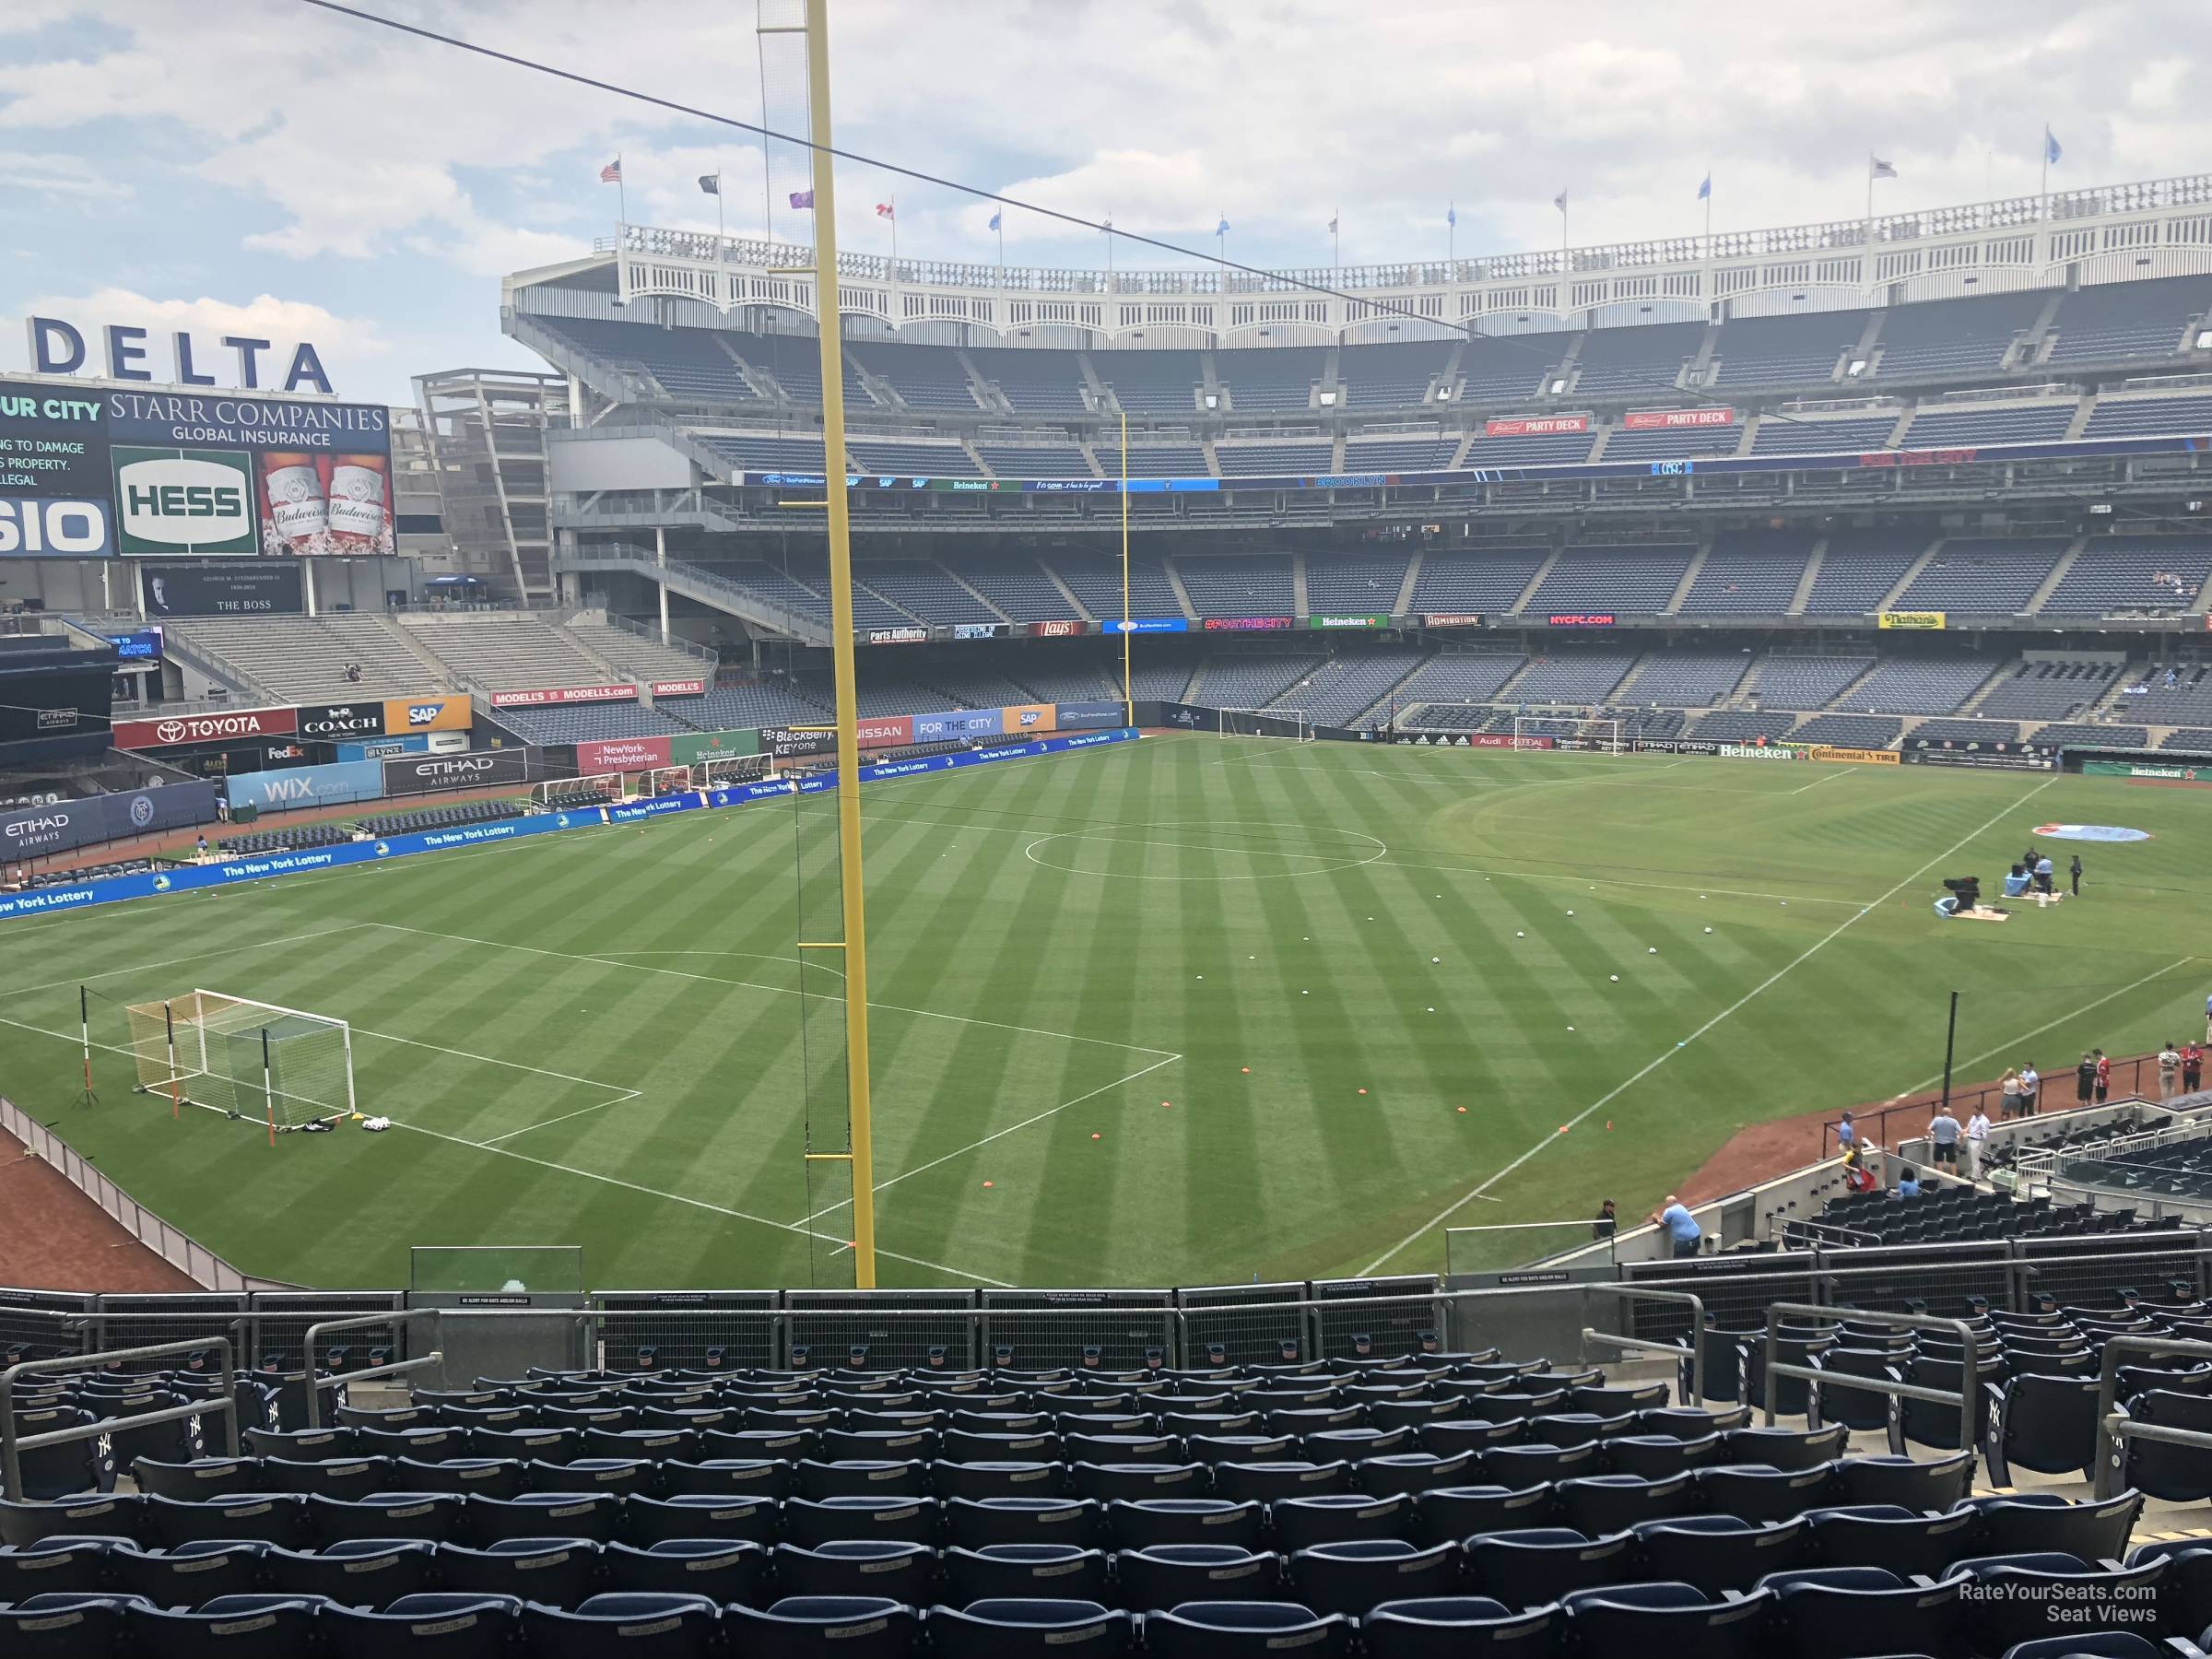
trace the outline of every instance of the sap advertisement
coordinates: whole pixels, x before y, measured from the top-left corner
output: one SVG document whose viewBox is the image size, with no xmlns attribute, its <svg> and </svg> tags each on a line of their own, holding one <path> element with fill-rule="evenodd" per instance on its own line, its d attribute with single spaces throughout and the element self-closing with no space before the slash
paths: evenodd
<svg viewBox="0 0 2212 1659">
<path fill-rule="evenodd" d="M 98 391 L 0 379 L 0 557 L 88 557 L 111 555 L 115 550 L 110 508 L 108 444 L 103 419 L 103 400 Z"/>
</svg>

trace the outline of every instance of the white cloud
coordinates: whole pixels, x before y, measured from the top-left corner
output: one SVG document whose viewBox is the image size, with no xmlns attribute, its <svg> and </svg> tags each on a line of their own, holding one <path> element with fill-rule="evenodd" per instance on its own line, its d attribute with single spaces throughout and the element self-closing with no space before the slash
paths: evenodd
<svg viewBox="0 0 2212 1659">
<path fill-rule="evenodd" d="M 11 187 L 46 197 L 66 199 L 87 204 L 111 204 L 133 200 L 136 191 L 128 181 L 112 177 L 83 157 L 65 152 L 0 150 L 0 177 L 6 178 Z"/>
<path fill-rule="evenodd" d="M 149 330 L 148 365 L 159 379 L 170 376 L 169 334 L 188 331 L 201 346 L 229 335 L 269 339 L 276 347 L 260 358 L 262 385 L 277 385 L 291 347 L 311 340 L 339 394 L 360 394 L 372 378 L 389 376 L 387 343 L 375 321 L 340 316 L 317 304 L 264 294 L 242 303 L 210 298 L 160 300 L 120 288 L 104 288 L 88 294 L 39 296 L 24 301 L 25 314 L 58 318 L 79 328 L 94 359 L 85 371 L 100 373 L 100 325 L 120 322 Z M 9 343 L 16 366 L 29 368 L 24 342 L 19 336 Z M 202 362 L 201 369 L 229 380 L 232 367 L 227 359 L 217 368 Z"/>
</svg>

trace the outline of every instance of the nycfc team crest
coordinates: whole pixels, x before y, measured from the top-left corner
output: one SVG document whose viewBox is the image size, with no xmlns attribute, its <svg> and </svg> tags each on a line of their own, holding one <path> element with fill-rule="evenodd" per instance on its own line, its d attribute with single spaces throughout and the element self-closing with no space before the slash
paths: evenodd
<svg viewBox="0 0 2212 1659">
<path fill-rule="evenodd" d="M 2145 841 L 2152 839 L 2150 833 L 2135 829 L 2104 825 L 2044 824 L 2034 827 L 2032 834 L 2049 839 L 2114 843 Z"/>
</svg>

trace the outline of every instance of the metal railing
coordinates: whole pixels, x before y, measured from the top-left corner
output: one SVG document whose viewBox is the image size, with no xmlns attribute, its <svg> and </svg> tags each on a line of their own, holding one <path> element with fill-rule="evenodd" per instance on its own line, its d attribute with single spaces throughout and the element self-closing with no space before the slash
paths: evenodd
<svg viewBox="0 0 2212 1659">
<path fill-rule="evenodd" d="M 2181 1356 L 2212 1361 L 2212 1344 L 2168 1337 L 2124 1334 L 2107 1337 L 2102 1346 L 2097 1402 L 2098 1446 L 2093 1497 L 2101 1501 L 2113 1496 L 2117 1472 L 2122 1462 L 2121 1442 L 2131 1439 L 2183 1445 L 2212 1453 L 2212 1432 L 2176 1428 L 2137 1420 L 2116 1399 L 2120 1358 L 2126 1353 Z"/>
<path fill-rule="evenodd" d="M 1599 1331 L 1586 1325 L 1583 1330 L 1583 1356 L 1586 1359 L 1591 1343 L 1601 1343 L 1623 1352 L 1645 1353 L 1680 1362 L 1687 1359 L 1688 1372 L 1686 1387 L 1687 1404 L 1702 1405 L 1704 1398 L 1704 1347 L 1700 1337 L 1704 1325 L 1703 1300 L 1693 1293 L 1625 1285 L 1607 1285 L 1594 1288 L 1627 1297 L 1686 1305 L 1690 1311 L 1690 1339 L 1686 1347 L 1654 1339 Z"/>
<path fill-rule="evenodd" d="M 198 1351 L 211 1345 L 207 1339 L 191 1339 L 89 1355 L 19 1362 L 0 1372 L 0 1495 L 11 1502 L 23 1500 L 20 1456 L 26 1451 L 108 1436 L 117 1431 L 221 1413 L 226 1424 L 226 1456 L 240 1455 L 232 1346 L 227 1338 L 211 1339 L 219 1355 L 220 1392 L 203 1400 L 117 1418 L 106 1418 L 25 1437 L 18 1435 L 15 1385 L 20 1376 L 43 1372 L 100 1370 L 117 1364 Z"/>
<path fill-rule="evenodd" d="M 2060 1120 L 2078 1110 L 2104 1110 L 2134 1100 L 2155 1104 L 2156 1095 L 2145 1093 L 2146 1070 L 2154 1088 L 2157 1082 L 2156 1054 L 2113 1059 L 2108 1101 L 2088 1105 L 2043 1106 L 2053 1088 L 2073 1084 L 2072 1068 L 2042 1077 L 2034 1120 Z M 1863 1145 L 1871 1140 L 1877 1147 L 1894 1147 L 1900 1140 L 1919 1138 L 1912 1128 L 1892 1138 L 1889 1126 L 1893 1119 L 1913 1120 L 1921 1131 L 1936 1112 L 1936 1100 L 1919 1097 L 1912 1102 L 1853 1112 L 1853 1119 Z M 1953 1089 L 1949 1103 L 1951 1113 L 1962 1123 L 1977 1109 L 1987 1112 L 1995 1124 L 2010 1121 L 2002 1115 L 2006 1097 L 2000 1082 Z M 1816 1159 L 1831 1157 L 1838 1119 L 1824 1119 L 1819 1127 Z"/>
<path fill-rule="evenodd" d="M 302 1338 L 302 1356 L 306 1374 L 305 1406 L 306 1427 L 311 1430 L 321 1428 L 321 1397 L 324 1390 L 336 1388 L 356 1381 L 396 1377 L 436 1367 L 442 1372 L 444 1355 L 437 1344 L 441 1310 L 428 1308 L 371 1313 L 320 1322 L 309 1326 Z M 320 1339 L 332 1333 L 356 1329 L 388 1328 L 396 1335 L 406 1321 L 429 1321 L 432 1348 L 424 1355 L 340 1373 L 324 1374 L 314 1359 L 321 1347 Z"/>
<path fill-rule="evenodd" d="M 1971 1409 L 1979 1380 L 1981 1345 L 1970 1322 L 1930 1315 L 1840 1309 L 1810 1303 L 1775 1302 L 1768 1306 L 1763 1355 L 1763 1424 L 1773 1428 L 1778 1417 L 1776 1379 L 1798 1379 L 1813 1385 L 1833 1382 L 1850 1389 L 1956 1407 L 1959 1410 L 1959 1439 L 1961 1445 L 1972 1445 Z M 1958 1392 L 1935 1389 L 1886 1377 L 1865 1377 L 1853 1372 L 1845 1379 L 1813 1366 L 1784 1363 L 1779 1359 L 1781 1321 L 1791 1316 L 1834 1322 L 1842 1314 L 1857 1321 L 1911 1328 L 1958 1332 L 1963 1350 L 1961 1387 Z"/>
<path fill-rule="evenodd" d="M 1879 1246 L 1885 1242 L 1881 1235 L 1837 1223 L 1810 1218 L 1785 1218 L 1780 1222 L 1783 1249 L 1806 1243 L 1838 1243 L 1845 1245 Z"/>
<path fill-rule="evenodd" d="M 1594 1220 L 1536 1221 L 1517 1223 L 1475 1224 L 1446 1228 L 1445 1232 L 1445 1271 L 1448 1275 L 1464 1269 L 1454 1265 L 1453 1248 L 1454 1238 L 1480 1234 L 1499 1234 L 1547 1230 L 1565 1230 L 1586 1234 L 1589 1242 L 1602 1242 L 1606 1245 L 1608 1262 L 1617 1264 L 1618 1258 L 1616 1241 L 1623 1230 L 1617 1218 L 1614 1228 L 1600 1234 L 1596 1230 L 1600 1224 Z M 1469 1265 L 1467 1271 L 1482 1270 L 1479 1265 Z"/>
</svg>

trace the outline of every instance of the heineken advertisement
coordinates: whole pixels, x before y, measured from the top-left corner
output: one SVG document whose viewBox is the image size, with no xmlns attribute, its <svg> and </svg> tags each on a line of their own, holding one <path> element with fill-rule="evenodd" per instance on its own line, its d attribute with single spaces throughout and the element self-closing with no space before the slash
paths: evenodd
<svg viewBox="0 0 2212 1659">
<path fill-rule="evenodd" d="M 2081 770 L 2084 774 L 2115 776 L 2191 782 L 2212 782 L 2212 762 L 2173 763 L 2165 764 L 2120 760 L 2088 759 L 2082 762 Z"/>
<path fill-rule="evenodd" d="M 759 731 L 750 729 L 711 733 L 689 733 L 670 738 L 670 764 L 686 765 L 727 756 L 747 756 L 760 753 Z"/>
<path fill-rule="evenodd" d="M 1313 614 L 1306 618 L 1305 625 L 1308 629 L 1380 629 L 1391 626 L 1391 618 L 1387 615 Z"/>
</svg>

